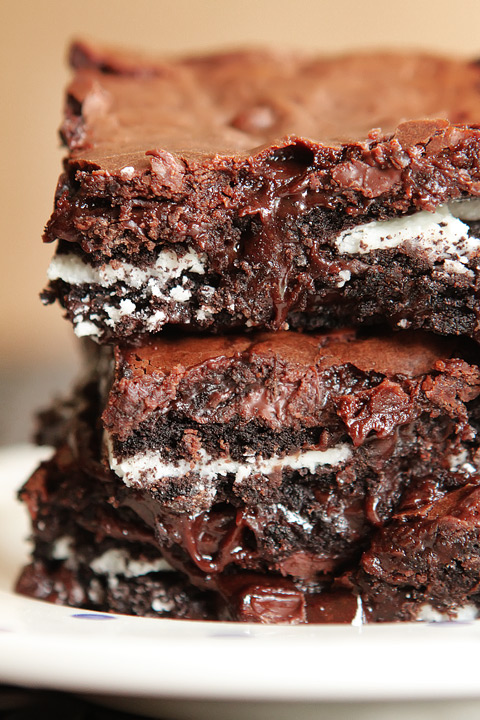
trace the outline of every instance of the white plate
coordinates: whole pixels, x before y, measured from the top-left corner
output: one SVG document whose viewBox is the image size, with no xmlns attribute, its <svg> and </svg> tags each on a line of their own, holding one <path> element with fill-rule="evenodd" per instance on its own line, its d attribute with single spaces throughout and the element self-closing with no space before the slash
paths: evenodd
<svg viewBox="0 0 480 720">
<path fill-rule="evenodd" d="M 94 613 L 49 604 L 16 595 L 12 589 L 15 578 L 27 556 L 28 525 L 24 508 L 15 500 L 15 492 L 45 451 L 26 446 L 0 451 L 0 682 L 55 688 L 103 696 L 106 702 L 130 709 L 173 718 L 251 717 L 324 717 L 343 717 L 344 702 L 356 701 L 355 717 L 378 717 L 387 717 L 398 706 L 377 701 L 444 699 L 441 704 L 423 704 L 438 720 L 452 700 L 467 699 L 462 717 L 478 717 L 479 705 L 471 699 L 480 697 L 478 659 L 480 652 L 480 622 L 352 626 L 275 626 L 160 620 Z"/>
</svg>

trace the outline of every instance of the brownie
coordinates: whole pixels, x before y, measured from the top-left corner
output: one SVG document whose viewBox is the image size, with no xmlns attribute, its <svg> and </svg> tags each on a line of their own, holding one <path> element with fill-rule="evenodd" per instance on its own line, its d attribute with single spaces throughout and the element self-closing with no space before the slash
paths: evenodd
<svg viewBox="0 0 480 720">
<path fill-rule="evenodd" d="M 204 620 L 216 618 L 218 613 L 214 597 L 194 587 L 164 559 L 154 539 L 153 531 L 127 507 L 116 508 L 112 500 L 115 494 L 115 484 L 88 453 L 88 462 L 78 463 L 66 445 L 62 445 L 51 460 L 41 464 L 20 492 L 20 497 L 26 504 L 31 515 L 34 546 L 32 560 L 22 571 L 16 586 L 18 592 L 46 601 L 99 611 L 110 611 L 150 617 L 167 617 Z"/>
<path fill-rule="evenodd" d="M 220 53 L 176 59 L 146 59 L 76 43 L 70 57 L 75 74 L 69 87 L 61 135 L 68 150 L 45 240 L 58 242 L 43 301 L 60 301 L 79 336 L 90 336 L 100 342 L 137 342 L 169 325 L 193 330 L 317 328 L 381 324 L 479 338 L 479 235 L 480 67 L 478 63 L 423 54 L 365 52 L 330 58 L 257 50 Z"/>
<path fill-rule="evenodd" d="M 100 348 L 91 343 L 93 374 L 66 406 L 43 417 L 41 430 L 59 449 L 47 476 L 57 473 L 60 480 L 30 481 L 22 493 L 34 514 L 43 506 L 45 531 L 34 525 L 35 562 L 18 588 L 28 593 L 30 575 L 45 577 L 40 586 L 62 583 L 48 566 L 54 537 L 74 537 L 75 583 L 81 584 L 93 557 L 125 550 L 125 542 L 142 558 L 161 557 L 185 583 L 182 591 L 206 593 L 216 618 L 291 623 L 359 620 L 359 611 L 372 621 L 421 616 L 428 611 L 453 615 L 476 602 L 473 579 L 448 595 L 457 571 L 434 560 L 432 552 L 444 496 L 465 498 L 478 483 L 476 434 L 480 418 L 480 374 L 473 345 L 416 332 L 368 335 L 345 330 L 305 335 L 293 332 L 172 339 L 166 334 L 139 347 Z M 462 532 L 450 554 L 463 552 L 458 561 L 475 553 L 476 521 L 460 502 L 458 527 Z M 126 606 L 149 609 L 157 587 L 121 576 Z M 413 600 L 405 598 L 404 575 L 416 572 L 415 563 L 424 563 L 433 581 L 417 590 Z M 419 561 L 407 539 L 401 546 L 406 517 L 413 529 L 422 528 L 418 541 L 424 556 Z M 402 578 L 384 576 L 401 547 L 404 566 Z M 431 512 L 437 523 L 424 524 L 427 503 L 441 502 Z M 58 597 L 71 602 L 67 589 Z M 68 530 L 55 530 L 62 521 Z"/>
<path fill-rule="evenodd" d="M 149 58 L 75 42 L 71 49 L 72 81 L 68 89 L 61 134 L 67 153 L 44 240 L 57 243 L 42 300 L 61 303 L 84 347 L 84 377 L 69 398 L 41 415 L 37 441 L 55 446 L 53 459 L 40 465 L 19 493 L 32 517 L 33 555 L 16 584 L 19 593 L 85 608 L 155 617 L 296 623 L 463 619 L 479 617 L 480 377 L 477 342 L 480 338 L 480 64 L 419 53 L 364 52 L 329 58 L 259 49 L 171 59 Z"/>
<path fill-rule="evenodd" d="M 480 477 L 477 471 L 479 458 L 477 450 L 475 466 L 471 464 L 467 471 L 474 473 L 465 483 L 454 477 L 439 482 L 436 475 L 428 475 L 408 490 L 390 522 L 376 533 L 369 548 L 363 555 L 356 578 L 362 595 L 367 621 L 381 621 L 425 619 L 432 620 L 452 618 L 452 608 L 460 608 L 463 619 L 472 619 L 478 616 L 480 604 L 480 525 L 479 518 L 480 496 Z M 419 615 L 419 603 L 423 605 Z"/>
</svg>

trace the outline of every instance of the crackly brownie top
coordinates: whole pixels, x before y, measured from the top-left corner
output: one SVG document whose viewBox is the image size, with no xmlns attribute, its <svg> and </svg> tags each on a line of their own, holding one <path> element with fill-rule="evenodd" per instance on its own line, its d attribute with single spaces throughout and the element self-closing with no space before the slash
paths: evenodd
<svg viewBox="0 0 480 720">
<path fill-rule="evenodd" d="M 355 444 L 362 444 L 372 431 L 381 438 L 393 432 L 394 427 L 410 421 L 424 412 L 451 416 L 458 424 L 459 430 L 469 422 L 465 404 L 480 393 L 480 373 L 478 367 L 468 363 L 450 340 L 414 332 L 363 338 L 350 331 L 306 335 L 286 331 L 245 336 L 195 337 L 172 340 L 165 336 L 136 348 L 116 348 L 114 377 L 103 414 L 104 427 L 121 442 L 140 427 L 146 432 L 148 418 L 174 415 L 202 425 L 206 423 L 256 422 L 275 431 L 288 427 L 295 428 L 340 424 Z"/>
<path fill-rule="evenodd" d="M 273 255 L 283 255 L 286 228 L 295 242 L 305 243 L 355 225 L 434 208 L 453 199 L 480 195 L 480 64 L 422 54 L 360 53 L 331 58 L 258 50 L 227 52 L 173 60 L 146 60 L 77 43 L 70 53 L 75 75 L 69 87 L 61 134 L 69 150 L 57 191 L 55 209 L 44 234 L 45 241 L 66 240 L 109 259 L 120 247 L 124 253 L 152 252 L 158 243 L 186 243 L 197 252 L 208 252 L 244 246 L 249 237 L 257 238 L 258 262 L 271 265 Z"/>
<path fill-rule="evenodd" d="M 150 376 L 166 375 L 181 368 L 184 373 L 209 362 L 215 362 L 219 372 L 229 364 L 230 359 L 240 357 L 247 363 L 269 364 L 273 362 L 297 368 L 303 373 L 307 367 L 315 366 L 324 369 L 350 364 L 363 372 L 376 372 L 388 376 L 402 375 L 413 378 L 428 373 L 433 367 L 436 361 L 449 358 L 456 343 L 436 336 L 413 332 L 362 337 L 353 330 L 346 329 L 327 333 L 305 334 L 286 331 L 250 334 L 246 335 L 163 337 L 155 338 L 136 348 L 117 348 L 117 364 L 129 378 L 144 378 Z"/>
<path fill-rule="evenodd" d="M 480 67 L 475 63 L 421 54 L 368 52 L 330 58 L 262 50 L 215 53 L 203 56 L 166 60 L 145 60 L 131 54 L 98 49 L 79 42 L 72 47 L 71 61 L 77 73 L 68 90 L 70 110 L 62 132 L 74 155 L 114 173 L 124 168 L 144 169 L 164 161 L 155 157 L 155 151 L 167 151 L 180 158 L 199 158 L 217 155 L 254 156 L 262 146 L 280 147 L 288 143 L 286 137 L 291 135 L 308 139 L 316 146 L 336 147 L 340 144 L 367 140 L 371 129 L 381 128 L 382 133 L 395 133 L 401 147 L 413 145 L 452 124 L 474 124 L 480 120 Z"/>
</svg>

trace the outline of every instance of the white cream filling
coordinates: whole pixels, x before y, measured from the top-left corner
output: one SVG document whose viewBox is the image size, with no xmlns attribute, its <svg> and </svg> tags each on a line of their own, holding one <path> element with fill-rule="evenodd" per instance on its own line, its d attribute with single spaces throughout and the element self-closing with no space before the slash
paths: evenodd
<svg viewBox="0 0 480 720">
<path fill-rule="evenodd" d="M 54 541 L 51 552 L 51 557 L 56 560 L 66 560 L 72 557 L 73 538 L 69 536 L 63 536 Z"/>
<path fill-rule="evenodd" d="M 469 622 L 477 619 L 479 615 L 479 610 L 475 605 L 469 604 L 455 609 L 452 614 L 444 613 L 440 612 L 432 607 L 430 604 L 424 604 L 420 609 L 416 619 L 420 621 L 429 622 L 441 622 L 454 620 L 461 622 Z"/>
<path fill-rule="evenodd" d="M 422 250 L 432 264 L 443 263 L 444 270 L 451 273 L 472 274 L 467 265 L 470 260 L 480 249 L 480 239 L 469 236 L 469 227 L 458 218 L 458 213 L 470 216 L 480 214 L 478 201 L 474 203 L 470 201 L 468 205 L 464 202 L 451 203 L 440 207 L 434 212 L 421 211 L 412 215 L 385 221 L 372 222 L 343 232 L 336 238 L 335 243 L 340 254 L 366 254 L 376 250 L 410 246 Z"/>
<path fill-rule="evenodd" d="M 103 308 L 109 319 L 105 319 L 105 324 L 114 327 L 120 321 L 122 317 L 133 315 L 136 310 L 136 305 L 129 299 L 121 299 L 118 308 L 107 304 L 103 305 Z M 98 315 L 94 317 L 92 314 L 91 319 L 98 319 Z M 78 325 L 76 325 L 76 333 L 78 337 Z"/>
<path fill-rule="evenodd" d="M 191 291 L 182 287 L 178 285 L 174 287 L 169 291 L 169 296 L 177 302 L 183 303 L 189 300 L 192 294 Z"/>
<path fill-rule="evenodd" d="M 103 594 L 103 589 L 101 583 L 94 577 L 90 582 L 87 588 L 87 593 L 90 601 L 98 604 L 102 602 L 104 593 Z"/>
<path fill-rule="evenodd" d="M 212 481 L 218 476 L 234 475 L 236 484 L 253 474 L 269 475 L 276 470 L 287 468 L 297 470 L 304 469 L 313 474 L 318 467 L 326 465 L 333 466 L 346 461 L 352 452 L 348 444 L 343 443 L 324 451 L 306 451 L 283 457 L 274 456 L 269 458 L 246 456 L 244 462 L 235 461 L 229 457 L 214 459 L 202 449 L 199 453 L 201 459 L 197 462 L 181 460 L 177 463 L 164 463 L 160 451 L 149 451 L 121 460 L 114 456 L 111 442 L 107 439 L 110 467 L 128 486 L 137 486 L 146 483 L 153 484 L 165 478 L 179 478 L 189 473 L 193 474 L 205 481 Z"/>
<path fill-rule="evenodd" d="M 466 266 L 480 250 L 480 239 L 469 235 L 469 228 L 462 220 L 480 220 L 480 199 L 473 198 L 454 201 L 439 207 L 433 212 L 421 211 L 411 215 L 384 221 L 374 221 L 340 233 L 334 242 L 340 255 L 364 255 L 379 249 L 388 249 L 400 247 L 420 249 L 427 260 L 441 271 L 451 274 L 473 277 L 473 271 Z M 172 248 L 160 252 L 154 264 L 143 270 L 127 262 L 115 261 L 95 268 L 74 254 L 55 255 L 47 272 L 51 281 L 59 279 L 71 285 L 99 285 L 104 288 L 111 288 L 120 281 L 130 290 L 145 290 L 146 294 L 163 300 L 168 303 L 187 303 L 192 297 L 192 291 L 182 286 L 187 280 L 186 273 L 205 275 L 206 256 L 189 249 L 181 258 Z M 135 304 L 130 299 L 122 299 L 118 308 L 107 304 L 104 308 L 108 316 L 104 323 L 113 328 L 127 315 L 132 316 L 138 312 Z M 76 336 L 100 336 L 100 327 L 93 322 L 93 316 L 83 317 L 81 306 L 73 319 Z M 142 318 L 150 332 L 159 331 L 167 316 L 161 310 L 146 319 L 142 310 Z M 209 319 L 214 312 L 207 304 L 200 307 L 196 312 L 196 317 L 199 322 Z M 338 274 L 337 287 L 341 288 L 352 279 L 350 270 L 341 270 Z M 166 291 L 171 280 L 181 280 L 178 284 Z M 201 289 L 204 296 L 207 289 L 214 289 L 204 285 Z M 228 307 L 234 313 L 234 304 Z"/>
<path fill-rule="evenodd" d="M 308 532 L 313 531 L 314 525 L 307 520 L 301 514 L 291 510 L 287 508 L 282 504 L 278 503 L 277 507 L 282 513 L 289 523 L 298 525 Z"/>
<path fill-rule="evenodd" d="M 338 288 L 341 288 L 345 286 L 346 282 L 348 282 L 351 278 L 351 272 L 348 270 L 341 270 L 338 274 L 339 279 L 336 284 Z"/>
<path fill-rule="evenodd" d="M 69 284 L 88 286 L 97 284 L 106 289 L 113 287 L 116 283 L 121 282 L 130 290 L 139 290 L 146 287 L 146 293 L 170 303 L 187 303 L 192 295 L 191 291 L 182 285 L 188 282 L 187 272 L 201 275 L 205 274 L 205 256 L 190 250 L 180 257 L 171 249 L 161 251 L 154 264 L 143 271 L 128 262 L 114 261 L 110 264 L 94 267 L 73 254 L 57 255 L 52 260 L 47 273 L 49 280 L 60 279 Z M 124 316 L 133 316 L 140 313 L 148 331 L 155 332 L 160 330 L 166 319 L 165 311 L 159 310 L 145 318 L 144 310 L 137 310 L 136 304 L 128 298 L 120 299 L 118 307 L 107 303 L 102 306 L 106 316 L 104 324 L 114 329 Z M 101 323 L 96 324 L 95 320 L 100 321 L 99 317 L 93 314 L 85 319 L 81 305 L 73 318 L 74 330 L 77 337 L 93 336 L 98 338 L 101 333 Z M 207 319 L 212 312 L 208 306 L 203 306 L 197 312 L 198 320 Z M 177 284 L 167 291 L 168 282 L 180 280 L 182 284 Z M 89 303 L 88 293 L 82 302 Z M 206 285 L 204 289 L 215 291 Z"/>
<path fill-rule="evenodd" d="M 453 215 L 461 220 L 469 221 L 471 222 L 480 220 L 480 198 L 475 197 L 471 198 L 464 198 L 452 201 L 447 205 Z"/>
<path fill-rule="evenodd" d="M 162 599 L 163 598 L 155 598 L 151 603 L 151 609 L 156 612 L 166 612 L 174 610 L 175 606 L 174 601 L 166 598 Z"/>
<path fill-rule="evenodd" d="M 128 262 L 116 261 L 96 267 L 84 262 L 81 258 L 73 254 L 57 255 L 53 257 L 47 272 L 49 280 L 55 280 L 60 279 L 69 284 L 76 285 L 86 285 L 97 284 L 106 288 L 113 286 L 118 282 L 124 282 L 128 287 L 138 290 L 148 284 L 153 294 L 162 290 L 169 281 L 179 278 L 186 272 L 203 275 L 205 271 L 205 257 L 189 249 L 181 258 L 172 250 L 168 249 L 160 252 L 154 264 L 143 270 Z"/>
<path fill-rule="evenodd" d="M 155 332 L 157 329 L 163 325 L 166 319 L 166 315 L 164 311 L 160 310 L 157 310 L 148 317 L 146 321 L 146 325 L 147 329 L 151 332 Z"/>
<path fill-rule="evenodd" d="M 77 320 L 77 315 L 74 321 L 75 322 L 74 331 L 77 337 L 100 337 L 100 328 L 92 322 L 83 320 L 83 317 Z"/>
<path fill-rule="evenodd" d="M 450 470 L 453 472 L 463 472 L 471 474 L 476 472 L 476 468 L 469 460 L 469 453 L 464 449 L 459 453 L 455 455 L 450 455 Z"/>
<path fill-rule="evenodd" d="M 165 559 L 161 558 L 152 562 L 133 559 L 127 551 L 123 549 L 112 548 L 96 558 L 90 564 L 91 569 L 98 574 L 110 576 L 122 575 L 125 577 L 130 578 L 142 576 L 152 572 L 158 572 L 173 571 L 172 567 Z M 73 539 L 69 536 L 62 536 L 55 541 L 52 546 L 51 557 L 56 560 L 70 560 L 74 558 L 73 545 Z"/>
<path fill-rule="evenodd" d="M 214 311 L 206 306 L 202 306 L 201 308 L 196 311 L 196 318 L 198 322 L 204 321 L 210 318 L 214 313 Z"/>
<path fill-rule="evenodd" d="M 127 578 L 139 577 L 150 573 L 164 571 L 172 571 L 173 569 L 167 561 L 161 558 L 153 562 L 132 559 L 128 552 L 122 549 L 110 549 L 98 557 L 93 560 L 90 564 L 91 569 L 98 574 L 113 576 L 122 575 Z"/>
</svg>

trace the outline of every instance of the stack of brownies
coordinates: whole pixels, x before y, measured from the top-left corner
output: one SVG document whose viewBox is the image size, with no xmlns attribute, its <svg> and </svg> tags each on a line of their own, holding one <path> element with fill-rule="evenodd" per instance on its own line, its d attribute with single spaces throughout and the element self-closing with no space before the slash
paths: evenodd
<svg viewBox="0 0 480 720">
<path fill-rule="evenodd" d="M 421 54 L 355 54 L 332 59 L 262 51 L 222 53 L 172 60 L 149 60 L 76 43 L 70 54 L 75 76 L 68 90 L 62 137 L 68 149 L 45 239 L 57 242 L 43 301 L 61 303 L 83 345 L 85 374 L 70 398 L 42 415 L 39 440 L 57 447 L 53 459 L 41 465 L 20 492 L 33 518 L 34 556 L 17 583 L 19 592 L 85 608 L 163 617 L 298 623 L 474 618 L 480 613 L 480 355 L 480 65 Z"/>
</svg>

